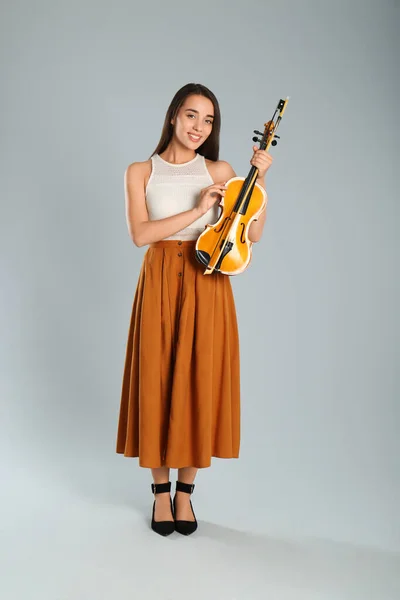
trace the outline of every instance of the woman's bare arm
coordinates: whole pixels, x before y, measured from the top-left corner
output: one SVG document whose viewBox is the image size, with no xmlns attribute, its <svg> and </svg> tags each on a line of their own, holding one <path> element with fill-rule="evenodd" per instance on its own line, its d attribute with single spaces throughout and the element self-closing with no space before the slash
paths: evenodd
<svg viewBox="0 0 400 600">
<path fill-rule="evenodd" d="M 129 234 L 135 245 L 141 247 L 168 237 L 189 226 L 203 214 L 198 207 L 182 212 L 167 218 L 151 221 L 149 218 L 146 205 L 144 183 L 146 172 L 146 164 L 137 162 L 130 164 L 126 170 L 124 179 L 125 191 L 125 196 L 126 218 Z"/>
</svg>

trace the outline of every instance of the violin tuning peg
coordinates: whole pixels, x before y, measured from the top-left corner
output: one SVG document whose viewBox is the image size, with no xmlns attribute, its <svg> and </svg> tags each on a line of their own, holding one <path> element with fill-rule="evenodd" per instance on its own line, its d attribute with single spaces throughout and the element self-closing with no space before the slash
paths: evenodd
<svg viewBox="0 0 400 600">
<path fill-rule="evenodd" d="M 256 142 L 260 142 L 262 140 L 258 139 L 260 138 L 254 137 L 253 136 L 252 141 Z"/>
<path fill-rule="evenodd" d="M 277 141 L 275 139 L 273 140 L 272 140 L 271 144 L 272 146 L 276 146 L 277 145 Z"/>
</svg>

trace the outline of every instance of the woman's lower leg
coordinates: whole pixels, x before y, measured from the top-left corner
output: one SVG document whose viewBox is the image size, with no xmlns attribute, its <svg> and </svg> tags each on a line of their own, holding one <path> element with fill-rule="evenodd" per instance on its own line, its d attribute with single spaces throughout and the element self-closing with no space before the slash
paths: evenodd
<svg viewBox="0 0 400 600">
<path fill-rule="evenodd" d="M 155 516 L 154 514 L 155 521 L 174 521 L 173 516 L 171 510 L 170 499 L 171 495 L 167 493 L 163 493 L 157 494 L 156 492 L 155 497 Z M 158 468 L 151 468 L 154 484 L 164 483 L 168 483 L 170 474 L 170 470 L 169 467 L 162 467 Z"/>
<path fill-rule="evenodd" d="M 185 492 L 176 491 L 176 512 L 175 519 L 180 520 L 194 521 L 192 510 L 190 505 L 190 501 L 191 495 Z M 184 483 L 190 484 L 194 482 L 198 469 L 194 467 L 186 467 L 178 469 L 178 480 Z"/>
</svg>

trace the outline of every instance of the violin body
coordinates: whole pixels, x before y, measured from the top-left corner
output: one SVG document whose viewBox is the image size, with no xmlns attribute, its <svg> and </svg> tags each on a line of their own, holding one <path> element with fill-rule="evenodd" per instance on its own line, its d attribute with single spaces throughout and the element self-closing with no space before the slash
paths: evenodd
<svg viewBox="0 0 400 600">
<path fill-rule="evenodd" d="M 267 196 L 263 187 L 256 183 L 248 199 L 248 205 L 245 214 L 235 213 L 235 207 L 246 180 L 244 177 L 233 177 L 227 183 L 224 197 L 218 202 L 222 210 L 215 224 L 206 226 L 205 230 L 198 238 L 196 244 L 196 258 L 207 267 L 212 259 L 214 249 L 220 245 L 224 238 L 224 231 L 229 236 L 229 240 L 225 247 L 226 249 L 215 263 L 213 269 L 227 275 L 235 275 L 244 271 L 251 261 L 253 244 L 248 237 L 248 232 L 251 222 L 257 219 L 267 203 Z"/>
</svg>

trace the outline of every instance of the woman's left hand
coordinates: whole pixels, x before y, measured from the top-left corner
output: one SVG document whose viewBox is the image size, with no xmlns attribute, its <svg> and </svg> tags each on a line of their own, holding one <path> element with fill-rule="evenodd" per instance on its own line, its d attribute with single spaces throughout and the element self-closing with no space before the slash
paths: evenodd
<svg viewBox="0 0 400 600">
<path fill-rule="evenodd" d="M 253 148 L 254 153 L 252 159 L 251 157 L 250 163 L 254 166 L 259 170 L 258 174 L 258 178 L 264 178 L 267 171 L 270 167 L 274 158 L 265 150 L 258 148 L 258 146 L 254 145 Z"/>
</svg>

